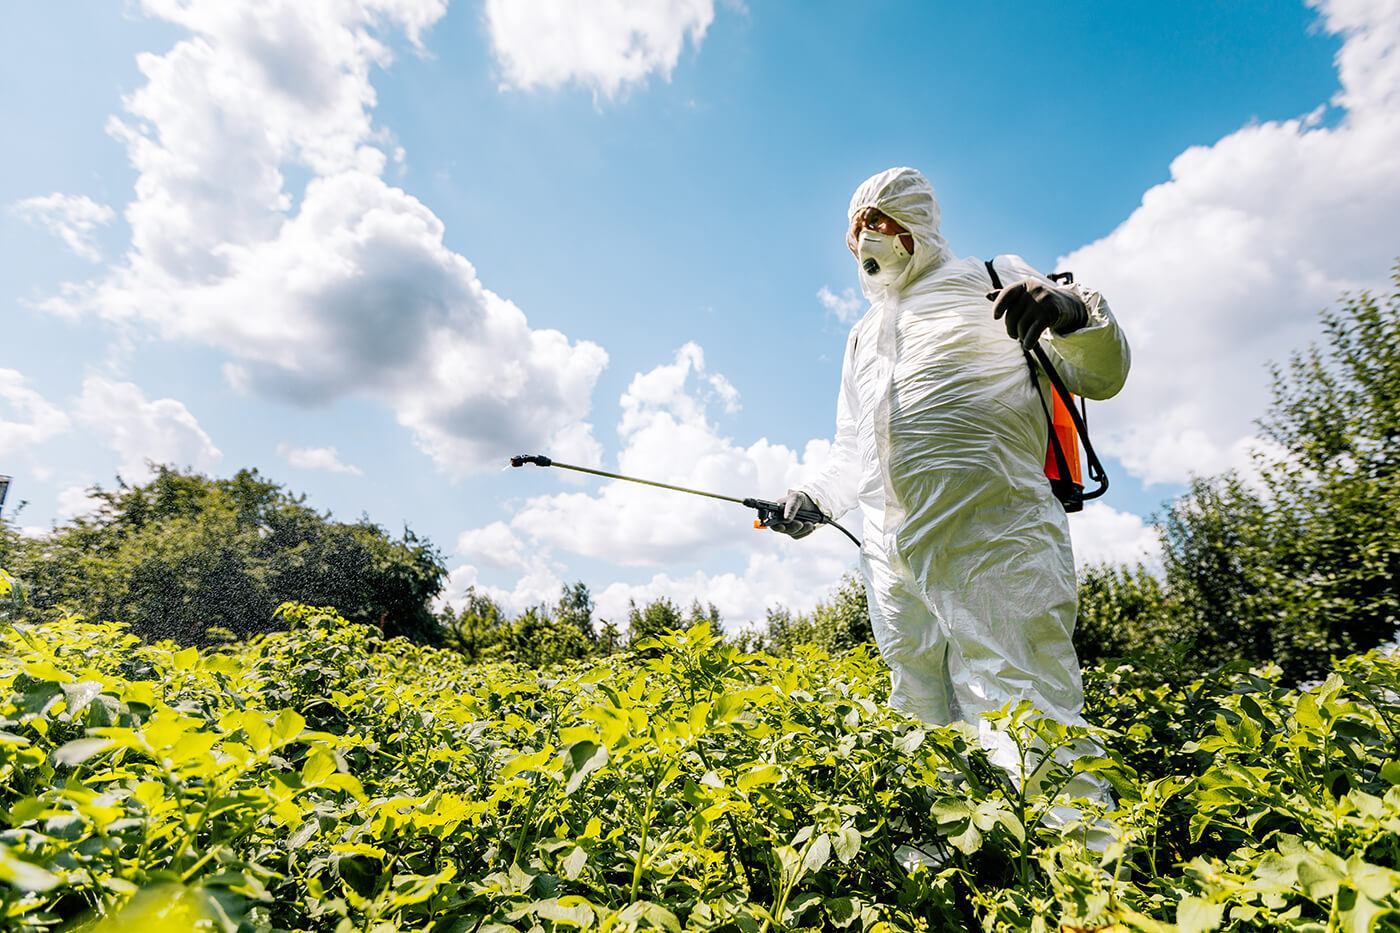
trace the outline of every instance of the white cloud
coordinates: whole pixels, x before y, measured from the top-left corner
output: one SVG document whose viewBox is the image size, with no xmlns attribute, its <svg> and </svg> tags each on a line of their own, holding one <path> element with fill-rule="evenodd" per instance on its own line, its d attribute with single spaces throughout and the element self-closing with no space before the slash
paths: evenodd
<svg viewBox="0 0 1400 933">
<path fill-rule="evenodd" d="M 91 513 L 99 502 L 89 496 L 89 487 L 80 485 L 66 487 L 60 491 L 56 498 L 57 503 L 56 514 L 59 520 L 68 520 Z"/>
<path fill-rule="evenodd" d="M 474 588 L 479 595 L 484 595 L 513 615 L 535 606 L 556 604 L 564 584 L 547 562 L 535 561 L 516 581 L 511 589 L 482 584 L 477 567 L 467 564 L 459 566 L 449 573 L 443 592 L 437 599 L 438 604 L 447 604 L 460 607 L 469 588 Z"/>
<path fill-rule="evenodd" d="M 86 196 L 74 196 L 56 193 L 22 200 L 12 206 L 12 211 L 25 220 L 61 238 L 77 256 L 98 263 L 102 257 L 93 239 L 96 228 L 115 219 L 115 212 L 111 207 L 99 204 Z"/>
<path fill-rule="evenodd" d="M 527 547 L 505 522 L 497 521 L 483 528 L 468 530 L 460 535 L 457 542 L 457 552 L 490 568 L 525 573 L 531 568 L 527 555 Z"/>
<path fill-rule="evenodd" d="M 336 447 L 297 448 L 284 443 L 277 446 L 277 454 L 283 457 L 294 467 L 301 469 L 318 470 L 355 475 L 363 475 L 358 467 L 341 462 Z"/>
<path fill-rule="evenodd" d="M 1093 409 L 1096 442 L 1147 483 L 1174 482 L 1247 465 L 1254 420 L 1264 414 L 1269 401 L 1266 362 L 1280 362 L 1318 336 L 1317 311 L 1334 303 L 1342 291 L 1383 287 L 1400 245 L 1393 231 L 1400 212 L 1400 3 L 1320 0 L 1324 28 L 1345 38 L 1337 60 L 1343 89 L 1332 104 L 1345 110 L 1333 126 L 1323 125 L 1321 113 L 1245 127 L 1210 146 L 1191 147 L 1171 163 L 1171 180 L 1146 192 L 1139 208 L 1111 234 L 1062 258 L 1058 263 L 1104 293 L 1128 332 L 1135 367 L 1121 396 Z"/>
<path fill-rule="evenodd" d="M 148 462 L 188 467 L 205 472 L 212 471 L 222 459 L 222 454 L 183 403 L 171 398 L 148 401 L 140 388 L 134 384 L 92 376 L 84 380 L 83 391 L 74 408 L 76 420 L 118 455 L 120 473 L 127 482 L 140 481 L 149 476 Z"/>
<path fill-rule="evenodd" d="M 523 89 L 556 88 L 572 81 L 611 98 L 625 85 L 642 83 L 654 72 L 668 80 L 688 39 L 697 50 L 714 18 L 714 0 L 486 0 L 485 13 L 489 36 L 507 86 Z"/>
<path fill-rule="evenodd" d="M 817 292 L 818 301 L 843 324 L 853 324 L 862 317 L 868 306 L 868 302 L 852 287 L 848 287 L 839 296 L 831 291 L 826 285 Z"/>
<path fill-rule="evenodd" d="M 40 443 L 69 429 L 70 423 L 68 416 L 45 400 L 40 394 L 27 386 L 27 381 L 21 372 L 11 369 L 0 368 L 0 450 L 10 455 L 24 447 Z"/>
<path fill-rule="evenodd" d="M 694 600 L 714 604 L 733 624 L 762 620 L 766 606 L 781 604 L 797 610 L 809 610 L 858 559 L 854 545 L 837 531 L 823 528 L 801 541 L 751 527 L 755 514 L 740 505 L 619 481 L 604 481 L 587 490 L 531 496 L 508 520 L 462 533 L 457 549 L 472 562 L 455 571 L 460 589 L 477 581 L 479 568 L 489 567 L 521 574 L 512 589 L 477 587 L 515 612 L 557 594 L 560 584 L 554 553 L 585 555 L 628 566 L 658 568 L 649 581 L 638 585 L 615 583 L 594 594 L 600 617 L 624 624 L 629 598 L 643 604 L 665 595 L 686 609 Z M 708 415 L 711 405 L 727 408 L 737 404 L 737 391 L 718 375 L 707 371 L 701 347 L 688 343 L 677 351 L 672 362 L 637 375 L 621 398 L 620 449 L 615 472 L 727 496 L 775 498 L 799 482 L 805 469 L 824 460 L 829 443 L 813 440 L 802 453 L 762 440 L 743 448 L 722 435 Z M 743 554 L 743 571 L 675 576 L 666 568 L 698 566 Z M 558 482 L 548 470 L 535 483 L 549 488 Z"/>
<path fill-rule="evenodd" d="M 1138 515 L 1119 511 L 1101 503 L 1087 503 L 1081 512 L 1070 514 L 1069 519 L 1076 564 L 1080 565 L 1145 563 L 1151 566 L 1159 566 L 1161 557 L 1161 543 L 1155 528 Z"/>
<path fill-rule="evenodd" d="M 549 330 L 532 330 L 520 308 L 483 287 L 469 261 L 443 246 L 443 223 L 417 199 L 383 181 L 389 137 L 373 127 L 371 69 L 392 59 L 380 34 L 397 27 L 415 41 L 445 10 L 443 0 L 365 0 L 321 4 L 276 0 L 231 4 L 209 0 L 145 0 L 144 9 L 194 32 L 164 56 L 144 55 L 137 61 L 147 83 L 124 100 L 125 114 L 110 123 L 137 171 L 136 199 L 125 208 L 133 239 L 124 262 L 95 284 L 68 288 L 49 308 L 144 325 L 163 336 L 219 347 L 232 358 L 224 370 L 235 387 L 299 405 L 319 405 L 349 395 L 363 395 L 386 403 L 439 465 L 457 475 L 496 464 L 508 453 L 542 446 L 555 437 L 587 453 L 591 436 L 585 418 L 593 385 L 608 359 L 601 347 Z M 295 208 L 282 171 L 289 167 L 313 173 Z"/>
</svg>

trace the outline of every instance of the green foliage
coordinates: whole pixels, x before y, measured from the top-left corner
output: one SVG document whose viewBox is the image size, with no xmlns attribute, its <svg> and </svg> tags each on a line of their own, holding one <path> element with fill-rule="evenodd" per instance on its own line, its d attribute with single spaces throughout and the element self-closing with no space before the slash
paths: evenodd
<svg viewBox="0 0 1400 933">
<path fill-rule="evenodd" d="M 1158 522 L 1163 545 L 1164 586 L 1154 586 L 1145 571 L 1092 570 L 1081 578 L 1078 645 L 1082 657 L 1149 656 L 1168 644 L 1182 647 L 1175 676 L 1189 678 L 1234 660 L 1278 663 L 1286 676 L 1299 681 L 1324 677 L 1332 658 L 1367 650 L 1395 638 L 1400 617 L 1400 424 L 1400 268 L 1393 275 L 1394 292 L 1382 300 L 1367 294 L 1344 296 L 1338 308 L 1321 313 L 1324 338 L 1273 370 L 1273 404 L 1259 426 L 1273 447 L 1256 457 L 1257 477 L 1247 484 L 1238 474 L 1196 479 Z"/>
<path fill-rule="evenodd" d="M 561 601 L 554 616 L 543 606 L 531 608 L 513 620 L 492 600 L 472 587 L 467 592 L 460 609 L 445 608 L 438 619 L 446 634 L 446 644 L 471 661 L 510 661 L 537 668 L 587 657 L 599 650 L 591 624 L 592 602 L 587 587 L 581 582 L 563 588 Z"/>
<path fill-rule="evenodd" d="M 230 479 L 218 480 L 161 466 L 148 484 L 92 490 L 96 511 L 33 541 L 11 535 L 4 543 L 10 568 L 27 583 L 34 612 L 72 612 L 89 618 L 122 622 L 146 639 L 170 638 L 185 644 L 207 644 L 209 628 L 222 628 L 241 638 L 273 628 L 275 607 L 288 600 L 332 604 L 347 620 L 386 627 L 388 633 L 434 644 L 441 635 L 428 603 L 439 590 L 446 571 L 434 546 L 406 529 L 400 542 L 369 522 L 340 523 L 303 505 L 304 501 L 253 471 L 243 470 Z"/>
<path fill-rule="evenodd" d="M 168 643 L 144 645 L 119 624 L 66 620 L 0 639 L 0 905 L 7 930 L 36 931 L 96 922 L 100 930 L 479 930 L 880 930 L 1391 930 L 1400 922 L 1400 698 L 1400 662 L 1372 655 L 1349 659 L 1311 693 L 1280 687 L 1277 670 L 1226 669 L 1180 689 L 1131 687 L 1132 672 L 1117 668 L 1087 674 L 1091 731 L 1038 721 L 1025 706 L 994 718 L 1025 756 L 1024 770 L 1009 776 L 990 766 L 972 728 L 921 726 L 884 706 L 885 671 L 863 647 L 836 658 L 809 648 L 788 659 L 745 653 L 698 625 L 602 660 L 538 671 L 511 662 L 469 664 L 458 653 L 417 646 L 314 608 L 283 607 L 284 631 L 203 653 Z M 1112 781 L 1121 803 L 1112 817 L 1126 844 L 1087 848 L 1095 810 L 1081 800 L 1086 823 L 1053 830 L 1040 817 L 1066 797 L 1073 775 L 1045 753 L 1056 748 L 1098 751 L 1075 765 Z M 916 844 L 944 860 L 940 870 L 900 868 L 901 854 Z"/>
<path fill-rule="evenodd" d="M 663 597 L 640 608 L 633 601 L 629 601 L 628 622 L 628 647 L 635 647 L 642 642 L 662 637 L 668 632 L 684 629 L 684 619 L 680 610 L 670 599 Z"/>
<path fill-rule="evenodd" d="M 592 644 L 598 640 L 594 629 L 593 618 L 594 605 L 588 588 L 581 580 L 572 585 L 563 585 L 560 601 L 557 606 L 554 617 L 559 623 L 574 627 L 588 643 Z"/>
<path fill-rule="evenodd" d="M 1101 565 L 1082 568 L 1078 579 L 1079 613 L 1074 636 L 1074 645 L 1081 664 L 1088 666 L 1157 648 L 1164 648 L 1180 637 L 1173 624 L 1177 614 L 1160 579 L 1142 566 Z"/>
<path fill-rule="evenodd" d="M 766 651 L 781 656 L 791 656 L 804 646 L 816 647 L 831 654 L 838 654 L 865 645 L 873 645 L 873 636 L 864 582 L 859 573 L 851 572 L 844 575 L 829 601 L 820 601 L 811 614 L 795 614 L 781 606 L 769 607 L 763 630 L 738 637 L 740 643 L 749 648 Z"/>
</svg>

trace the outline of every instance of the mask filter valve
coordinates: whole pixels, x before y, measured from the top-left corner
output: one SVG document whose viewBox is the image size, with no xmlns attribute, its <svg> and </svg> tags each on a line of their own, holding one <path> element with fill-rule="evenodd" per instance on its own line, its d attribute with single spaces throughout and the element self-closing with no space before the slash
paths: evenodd
<svg viewBox="0 0 1400 933">
<path fill-rule="evenodd" d="M 862 265 L 864 270 L 867 275 L 873 276 L 879 272 L 879 265 L 875 258 L 869 257 L 864 260 Z"/>
</svg>

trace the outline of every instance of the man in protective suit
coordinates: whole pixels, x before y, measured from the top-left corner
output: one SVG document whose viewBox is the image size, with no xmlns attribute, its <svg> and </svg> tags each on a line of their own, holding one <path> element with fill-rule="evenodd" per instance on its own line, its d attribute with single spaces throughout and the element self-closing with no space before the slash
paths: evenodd
<svg viewBox="0 0 1400 933">
<path fill-rule="evenodd" d="M 1047 417 L 1023 351 L 1038 342 L 1071 391 L 1094 400 L 1114 396 L 1125 382 L 1130 360 L 1127 342 L 1100 294 L 1076 286 L 1060 287 L 1011 254 L 993 261 L 1004 288 L 995 295 L 988 269 L 978 258 L 954 258 L 939 231 L 939 207 L 931 184 L 913 168 L 893 168 L 864 181 L 850 201 L 848 244 L 857 258 L 859 279 L 871 307 L 850 332 L 844 356 L 835 441 L 821 472 L 782 499 L 786 513 L 774 529 L 802 538 L 813 526 L 793 519 L 798 508 L 815 508 L 834 519 L 859 505 L 863 520 L 861 564 L 876 641 L 892 672 L 891 705 L 934 725 L 963 720 L 978 724 L 993 761 L 1006 768 L 1016 759 L 1008 738 L 990 731 L 979 715 L 1026 698 L 1045 715 L 1067 724 L 1083 724 L 1081 672 L 1071 639 L 1077 613 L 1076 580 L 1066 515 L 1044 472 L 1048 437 Z M 1041 391 L 1050 399 L 1049 379 L 1040 372 Z"/>
</svg>

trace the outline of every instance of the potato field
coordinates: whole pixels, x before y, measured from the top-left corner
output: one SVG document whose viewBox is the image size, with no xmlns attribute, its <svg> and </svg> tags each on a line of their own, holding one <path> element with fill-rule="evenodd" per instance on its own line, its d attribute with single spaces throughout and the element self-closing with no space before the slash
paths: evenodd
<svg viewBox="0 0 1400 933">
<path fill-rule="evenodd" d="M 1041 821 L 1068 775 L 1059 771 L 1016 782 L 988 763 L 969 727 L 925 728 L 886 707 L 887 671 L 864 649 L 833 658 L 813 650 L 789 660 L 741 652 L 700 625 L 617 656 L 544 671 L 503 664 L 470 665 L 451 652 L 419 647 L 311 607 L 282 608 L 291 630 L 203 651 L 141 642 L 118 625 L 74 621 L 5 629 L 0 647 L 0 801 L 5 817 L 0 855 L 3 929 L 19 931 L 573 931 L 577 930 L 1108 931 L 1400 931 L 1400 662 L 1372 654 L 1348 658 L 1316 688 L 1302 692 L 1280 683 L 1277 671 L 1227 668 L 1179 690 L 1135 688 L 1128 668 L 1087 671 L 1088 715 L 1104 755 L 1077 762 L 1113 783 L 1122 842 L 1100 852 L 1085 847 L 1082 826 L 1053 831 Z M 1072 742 L 1074 732 L 1009 709 L 1000 722 L 1028 751 Z M 942 867 L 905 870 L 897 853 L 914 843 L 934 852 Z"/>
</svg>

